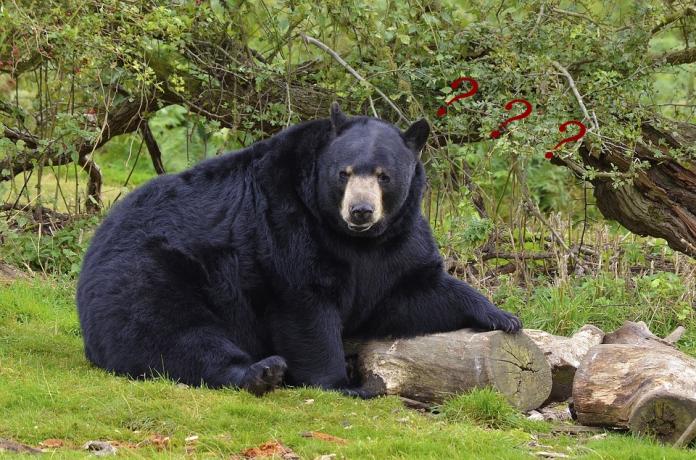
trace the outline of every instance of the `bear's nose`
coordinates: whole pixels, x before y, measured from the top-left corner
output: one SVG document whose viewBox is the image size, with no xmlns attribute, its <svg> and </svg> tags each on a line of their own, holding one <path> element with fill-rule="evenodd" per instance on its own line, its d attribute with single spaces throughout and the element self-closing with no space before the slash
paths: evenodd
<svg viewBox="0 0 696 460">
<path fill-rule="evenodd" d="M 354 224 L 359 225 L 364 224 L 370 222 L 374 211 L 374 209 L 372 205 L 365 203 L 359 203 L 361 204 L 353 205 L 350 209 L 351 219 Z"/>
</svg>

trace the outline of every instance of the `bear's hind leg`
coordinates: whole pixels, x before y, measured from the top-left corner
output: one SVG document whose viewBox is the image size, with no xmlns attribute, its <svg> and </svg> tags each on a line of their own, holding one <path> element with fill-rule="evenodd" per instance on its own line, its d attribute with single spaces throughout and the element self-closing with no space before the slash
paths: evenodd
<svg viewBox="0 0 696 460">
<path fill-rule="evenodd" d="M 199 327 L 182 334 L 172 347 L 164 347 L 167 351 L 161 354 L 162 371 L 170 378 L 193 385 L 204 384 L 213 388 L 231 386 L 246 390 L 258 396 L 273 390 L 281 385 L 287 368 L 284 358 L 277 356 L 272 356 L 253 362 L 252 358 L 214 327 Z"/>
</svg>

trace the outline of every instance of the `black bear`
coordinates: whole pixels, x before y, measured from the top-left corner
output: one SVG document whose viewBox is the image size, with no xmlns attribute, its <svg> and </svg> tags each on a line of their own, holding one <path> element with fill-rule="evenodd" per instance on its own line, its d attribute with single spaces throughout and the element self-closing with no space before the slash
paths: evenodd
<svg viewBox="0 0 696 460">
<path fill-rule="evenodd" d="M 87 358 L 101 368 L 134 377 L 164 375 L 183 383 L 213 387 L 235 386 L 260 395 L 282 384 L 317 386 L 363 397 L 370 396 L 348 383 L 342 340 L 346 338 L 363 338 L 411 336 L 470 327 L 515 332 L 522 326 L 518 318 L 499 309 L 469 285 L 446 274 L 428 224 L 419 210 L 426 178 L 419 157 L 431 128 L 421 119 L 403 132 L 386 121 L 364 116 L 346 117 L 335 102 L 329 118 L 301 123 L 239 151 L 203 161 L 185 172 L 158 177 L 138 188 L 115 205 L 95 233 L 84 259 L 77 290 L 77 302 Z"/>
</svg>

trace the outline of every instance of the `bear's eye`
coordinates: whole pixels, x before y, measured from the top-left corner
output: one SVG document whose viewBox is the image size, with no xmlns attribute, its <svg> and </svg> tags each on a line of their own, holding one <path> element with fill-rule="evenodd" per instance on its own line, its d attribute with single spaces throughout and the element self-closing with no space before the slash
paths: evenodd
<svg viewBox="0 0 696 460">
<path fill-rule="evenodd" d="M 384 183 L 388 183 L 390 182 L 390 178 L 387 174 L 383 173 L 378 174 L 378 178 L 379 182 Z"/>
<path fill-rule="evenodd" d="M 347 180 L 350 174 L 346 171 L 345 170 L 341 170 L 339 173 L 339 178 L 342 180 Z"/>
</svg>

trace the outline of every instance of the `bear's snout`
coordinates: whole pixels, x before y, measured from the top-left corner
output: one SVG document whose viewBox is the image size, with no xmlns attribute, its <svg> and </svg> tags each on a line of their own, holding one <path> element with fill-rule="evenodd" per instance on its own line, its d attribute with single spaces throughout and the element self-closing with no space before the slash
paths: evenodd
<svg viewBox="0 0 696 460">
<path fill-rule="evenodd" d="M 351 206 L 350 211 L 351 223 L 358 225 L 363 225 L 371 222 L 374 211 L 374 207 L 368 203 L 361 203 Z"/>
<path fill-rule="evenodd" d="M 341 206 L 341 215 L 351 231 L 366 231 L 382 218 L 383 211 L 382 196 L 382 191 L 380 186 L 376 177 L 372 175 L 351 175 L 347 182 Z"/>
</svg>

